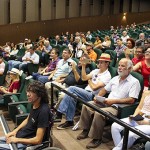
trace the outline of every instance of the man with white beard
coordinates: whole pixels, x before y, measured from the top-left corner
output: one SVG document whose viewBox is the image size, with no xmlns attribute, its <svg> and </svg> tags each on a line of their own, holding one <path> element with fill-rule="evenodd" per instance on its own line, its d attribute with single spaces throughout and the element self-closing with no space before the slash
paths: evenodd
<svg viewBox="0 0 150 150">
<path fill-rule="evenodd" d="M 138 97 L 140 90 L 141 90 L 139 81 L 130 74 L 132 70 L 132 64 L 131 60 L 124 58 L 119 61 L 118 72 L 119 75 L 111 79 L 107 85 L 100 91 L 98 95 L 100 96 L 104 96 L 105 94 L 109 92 L 110 93 L 108 97 L 102 103 L 95 99 L 94 97 L 94 101 L 91 101 L 92 104 L 95 105 L 105 112 L 109 112 L 115 116 L 117 116 L 118 112 L 118 105 L 125 104 L 132 104 Z M 77 137 L 78 140 L 84 139 L 88 137 L 88 136 L 93 140 L 88 144 L 87 144 L 86 148 L 90 149 L 91 148 L 95 148 L 99 146 L 101 144 L 104 127 L 106 122 L 106 118 L 101 114 L 97 112 L 85 105 L 83 105 L 80 119 L 79 124 L 79 125 L 83 130 Z"/>
</svg>

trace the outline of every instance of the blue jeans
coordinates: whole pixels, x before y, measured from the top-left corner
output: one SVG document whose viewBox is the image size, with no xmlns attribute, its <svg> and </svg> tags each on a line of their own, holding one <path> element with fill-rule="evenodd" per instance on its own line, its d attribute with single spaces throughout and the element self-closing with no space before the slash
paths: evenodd
<svg viewBox="0 0 150 150">
<path fill-rule="evenodd" d="M 8 63 L 8 68 L 9 72 L 12 68 L 19 68 L 19 65 L 23 62 L 13 60 L 9 60 Z"/>
<path fill-rule="evenodd" d="M 10 150 L 9 144 L 6 143 L 6 141 L 5 137 L 0 137 L 0 150 Z M 19 144 L 21 143 L 17 144 L 18 149 L 21 150 L 27 146 L 22 144 Z"/>
<path fill-rule="evenodd" d="M 48 77 L 50 76 L 44 76 L 38 73 L 32 73 L 33 79 L 37 80 L 44 84 L 47 82 L 49 82 Z"/>
<path fill-rule="evenodd" d="M 39 81 L 44 84 L 47 82 L 49 82 L 48 77 L 50 76 L 41 76 L 38 78 L 38 82 Z"/>
<path fill-rule="evenodd" d="M 68 95 L 66 93 L 65 95 L 61 102 L 59 106 L 58 111 L 66 115 L 66 120 L 69 121 L 73 121 L 73 120 L 75 113 L 77 100 L 76 100 Z M 73 94 L 77 96 L 87 102 L 92 100 L 93 99 L 93 95 L 92 92 L 89 92 L 81 88 L 73 86 L 71 86 L 68 88 L 68 92 Z"/>
<path fill-rule="evenodd" d="M 39 77 L 42 76 L 40 73 L 34 73 L 33 71 L 32 75 L 34 80 L 38 80 Z"/>
</svg>

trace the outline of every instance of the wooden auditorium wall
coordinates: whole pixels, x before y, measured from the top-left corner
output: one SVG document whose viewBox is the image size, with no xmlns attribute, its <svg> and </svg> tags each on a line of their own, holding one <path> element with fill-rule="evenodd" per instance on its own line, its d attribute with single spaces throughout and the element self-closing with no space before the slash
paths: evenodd
<svg viewBox="0 0 150 150">
<path fill-rule="evenodd" d="M 126 21 L 122 21 L 123 15 L 123 14 L 118 15 L 106 16 L 107 15 L 100 16 L 88 17 L 76 18 L 62 19 L 45 21 L 37 22 L 30 22 L 26 23 L 18 24 L 0 25 L 0 45 L 2 45 L 7 41 L 13 42 L 17 43 L 24 40 L 24 38 L 29 38 L 34 41 L 38 38 L 39 34 L 40 35 L 47 37 L 53 36 L 57 34 L 66 33 L 64 32 L 69 31 L 70 33 L 74 33 L 77 31 L 81 31 L 85 32 L 89 30 L 94 31 L 92 30 L 103 29 L 108 29 L 112 25 L 116 27 L 117 26 L 130 24 L 134 22 L 137 24 L 140 23 L 144 22 L 149 21 L 150 16 L 150 12 L 145 12 L 147 13 L 136 13 L 126 14 Z"/>
</svg>

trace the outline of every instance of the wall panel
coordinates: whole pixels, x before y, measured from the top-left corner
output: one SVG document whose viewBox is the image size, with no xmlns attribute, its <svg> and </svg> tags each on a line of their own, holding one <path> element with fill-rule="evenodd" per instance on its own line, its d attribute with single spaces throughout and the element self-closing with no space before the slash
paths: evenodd
<svg viewBox="0 0 150 150">
<path fill-rule="evenodd" d="M 70 0 L 69 7 L 69 18 L 75 17 L 79 17 L 79 7 L 80 1 L 78 0 Z"/>
<path fill-rule="evenodd" d="M 39 1 L 37 0 L 26 0 L 26 22 L 35 21 L 39 21 Z"/>
<path fill-rule="evenodd" d="M 79 16 L 90 16 L 90 1 L 88 0 L 82 0 L 81 9 L 81 15 Z"/>
<path fill-rule="evenodd" d="M 140 0 L 140 10 L 138 11 L 143 12 L 150 11 L 150 0 Z"/>
<path fill-rule="evenodd" d="M 66 6 L 66 0 L 56 0 L 56 19 L 57 19 L 65 18 L 66 10 L 65 12 Z"/>
<path fill-rule="evenodd" d="M 23 21 L 23 14 L 24 16 L 23 11 L 24 7 L 23 9 L 24 6 L 22 5 L 24 4 L 23 1 L 25 0 L 18 0 L 20 1 L 16 0 L 10 0 L 10 23 L 22 23 Z"/>
<path fill-rule="evenodd" d="M 1 24 L 5 24 L 9 23 L 9 0 L 0 0 L 0 26 Z"/>
<path fill-rule="evenodd" d="M 51 20 L 52 18 L 52 0 L 42 0 L 41 3 L 41 20 Z"/>
<path fill-rule="evenodd" d="M 93 16 L 100 15 L 101 15 L 101 0 L 93 0 Z"/>
</svg>

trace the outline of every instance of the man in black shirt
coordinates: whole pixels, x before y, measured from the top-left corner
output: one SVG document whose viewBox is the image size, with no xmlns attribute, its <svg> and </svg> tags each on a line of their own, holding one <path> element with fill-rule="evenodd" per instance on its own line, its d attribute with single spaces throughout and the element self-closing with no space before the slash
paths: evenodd
<svg viewBox="0 0 150 150">
<path fill-rule="evenodd" d="M 33 106 L 28 117 L 15 129 L 11 132 L 7 134 L 5 138 L 0 138 L 0 149 L 10 149 L 8 144 L 12 143 L 16 143 L 18 148 L 23 148 L 27 146 L 25 145 L 35 145 L 40 144 L 45 141 L 48 140 L 49 136 L 49 132 L 48 134 L 49 128 L 49 123 L 50 115 L 49 117 L 50 111 L 48 104 L 48 99 L 47 94 L 45 88 L 45 86 L 41 83 L 37 81 L 35 81 L 29 85 L 27 89 L 27 97 L 29 102 L 33 104 Z"/>
</svg>

